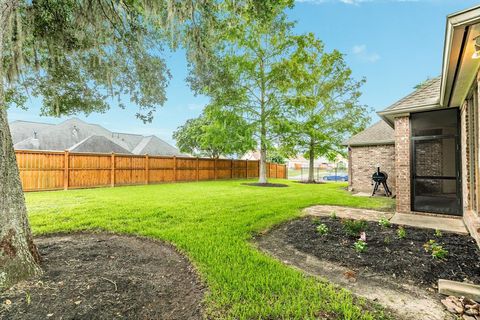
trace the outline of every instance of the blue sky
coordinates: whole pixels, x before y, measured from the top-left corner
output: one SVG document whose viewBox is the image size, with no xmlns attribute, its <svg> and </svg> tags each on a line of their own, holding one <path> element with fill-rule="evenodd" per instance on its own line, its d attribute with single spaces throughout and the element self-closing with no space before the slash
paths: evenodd
<svg viewBox="0 0 480 320">
<path fill-rule="evenodd" d="M 312 32 L 325 43 L 327 50 L 337 49 L 346 54 L 346 59 L 356 78 L 366 77 L 367 82 L 363 89 L 361 102 L 378 111 L 383 109 L 410 92 L 415 85 L 427 78 L 439 75 L 441 70 L 446 15 L 478 4 L 478 1 L 464 0 L 297 0 L 295 8 L 287 12 L 290 18 L 297 21 L 296 33 Z M 77 115 L 81 119 L 104 126 L 109 130 L 143 134 L 154 134 L 169 142 L 173 143 L 171 136 L 173 131 L 187 120 L 198 115 L 209 100 L 205 97 L 195 97 L 184 80 L 187 75 L 187 67 L 183 52 L 169 53 L 165 58 L 173 76 L 167 91 L 168 102 L 156 112 L 154 122 L 146 125 L 134 117 L 136 106 L 124 110 L 114 107 L 106 114 Z M 9 120 L 26 120 L 56 123 L 63 119 L 39 117 L 39 100 L 31 100 L 28 112 L 17 109 L 9 109 Z M 372 122 L 379 119 L 372 111 Z"/>
</svg>

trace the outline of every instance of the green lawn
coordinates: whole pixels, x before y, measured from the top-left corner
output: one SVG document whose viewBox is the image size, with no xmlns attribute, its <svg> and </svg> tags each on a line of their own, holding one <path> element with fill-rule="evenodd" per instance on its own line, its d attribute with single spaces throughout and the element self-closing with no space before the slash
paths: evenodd
<svg viewBox="0 0 480 320">
<path fill-rule="evenodd" d="M 249 241 L 254 234 L 281 222 L 299 216 L 302 208 L 316 204 L 344 205 L 353 207 L 380 208 L 392 205 L 391 200 L 353 197 L 341 189 L 346 185 L 334 184 L 310 185 L 288 182 L 290 188 L 262 188 L 242 185 L 240 181 L 214 181 L 204 182 L 48 192 L 26 194 L 31 225 L 36 235 L 50 233 L 100 229 L 117 232 L 136 234 L 172 242 L 191 259 L 210 289 L 206 299 L 206 310 L 208 318 L 255 319 L 307 319 L 321 317 L 344 319 L 373 319 L 382 318 L 381 312 L 369 313 L 361 301 L 353 300 L 351 295 L 345 291 L 340 291 L 327 284 L 305 275 L 257 251 Z"/>
</svg>

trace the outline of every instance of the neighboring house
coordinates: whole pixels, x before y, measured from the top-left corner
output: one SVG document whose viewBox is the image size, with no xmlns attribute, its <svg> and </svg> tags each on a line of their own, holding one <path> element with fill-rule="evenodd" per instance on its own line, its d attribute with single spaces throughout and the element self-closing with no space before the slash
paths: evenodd
<svg viewBox="0 0 480 320">
<path fill-rule="evenodd" d="M 422 213 L 460 216 L 472 235 L 480 245 L 480 197 L 478 192 L 480 185 L 480 128 L 479 122 L 480 78 L 480 6 L 448 16 L 443 57 L 442 76 L 429 81 L 419 89 L 378 114 L 394 129 L 395 145 L 395 176 L 396 206 L 397 212 L 416 214 Z"/>
<path fill-rule="evenodd" d="M 393 194 L 395 191 L 395 154 L 394 131 L 391 126 L 384 121 L 382 119 L 370 127 L 352 137 L 344 143 L 348 148 L 348 160 L 349 190 L 356 192 L 372 192 L 372 176 L 379 166 L 381 171 L 388 174 L 388 178 L 387 182 Z"/>
<path fill-rule="evenodd" d="M 286 163 L 288 168 L 291 169 L 295 169 L 308 168 L 309 166 L 309 160 L 304 157 L 300 155 L 296 155 L 298 156 L 294 158 L 290 158 L 286 159 Z M 329 166 L 331 161 L 329 161 L 325 158 L 319 158 L 314 160 L 314 167 L 317 168 L 327 169 Z"/>
<path fill-rule="evenodd" d="M 335 161 L 331 161 L 323 157 L 320 157 L 314 161 L 314 167 L 322 169 L 334 169 L 337 163 L 342 163 L 346 168 L 347 164 L 347 160 L 340 155 L 339 155 Z M 285 159 L 286 166 L 290 169 L 294 169 L 298 170 L 302 168 L 309 168 L 309 160 L 301 155 L 297 155 L 296 157 Z M 260 160 L 260 151 L 250 151 L 244 155 L 241 159 L 244 160 Z"/>
<path fill-rule="evenodd" d="M 260 151 L 250 151 L 245 154 L 245 155 L 241 157 L 241 160 L 260 160 Z"/>
<path fill-rule="evenodd" d="M 146 136 L 134 134 L 120 133 L 112 132 L 99 125 L 87 123 L 77 118 L 72 118 L 58 124 L 52 124 L 24 121 L 14 121 L 10 123 L 10 127 L 15 150 L 39 150 L 81 152 L 100 153 L 115 153 L 144 155 L 142 154 L 171 156 L 174 155 L 181 155 L 179 150 L 159 138 L 155 136 Z"/>
</svg>

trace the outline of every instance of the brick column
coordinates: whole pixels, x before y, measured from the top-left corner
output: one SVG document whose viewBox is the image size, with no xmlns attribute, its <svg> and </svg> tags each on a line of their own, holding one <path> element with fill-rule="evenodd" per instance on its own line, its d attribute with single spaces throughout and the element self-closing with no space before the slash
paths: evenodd
<svg viewBox="0 0 480 320">
<path fill-rule="evenodd" d="M 411 182 L 410 159 L 410 120 L 408 116 L 400 117 L 395 119 L 395 164 L 396 186 L 396 208 L 397 212 L 407 213 L 411 211 Z"/>
</svg>

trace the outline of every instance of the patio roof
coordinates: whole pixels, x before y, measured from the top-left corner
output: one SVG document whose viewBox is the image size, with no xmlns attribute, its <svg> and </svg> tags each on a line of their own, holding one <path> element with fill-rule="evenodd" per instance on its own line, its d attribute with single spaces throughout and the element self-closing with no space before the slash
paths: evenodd
<svg viewBox="0 0 480 320">
<path fill-rule="evenodd" d="M 475 81 L 480 64 L 480 59 L 474 57 L 480 34 L 480 6 L 477 6 L 449 15 L 447 19 L 443 57 L 442 79 L 440 103 L 444 107 L 459 107 L 467 97 L 473 82 Z"/>
<path fill-rule="evenodd" d="M 441 76 L 429 80 L 418 89 L 396 102 L 384 110 L 377 113 L 387 122 L 393 127 L 393 117 L 403 114 L 407 114 L 413 111 L 417 112 L 420 111 L 424 111 L 440 107 L 440 98 Z"/>
<path fill-rule="evenodd" d="M 394 130 L 385 121 L 381 120 L 376 123 L 370 127 L 353 136 L 342 144 L 352 146 L 384 145 L 387 144 L 394 144 Z"/>
</svg>

